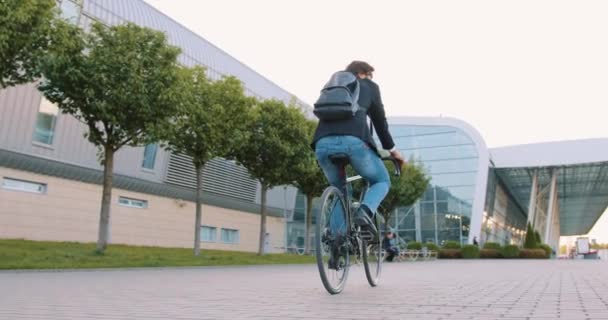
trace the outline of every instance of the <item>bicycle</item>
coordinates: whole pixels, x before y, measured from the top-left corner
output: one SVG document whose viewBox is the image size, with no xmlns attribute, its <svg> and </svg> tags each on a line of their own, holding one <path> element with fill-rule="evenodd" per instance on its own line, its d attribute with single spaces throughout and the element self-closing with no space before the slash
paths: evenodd
<svg viewBox="0 0 608 320">
<path fill-rule="evenodd" d="M 315 254 L 321 279 L 326 290 L 331 294 L 338 294 L 344 289 L 351 264 L 350 258 L 352 254 L 356 261 L 359 260 L 363 262 L 368 283 L 373 287 L 378 286 L 382 265 L 383 256 L 381 232 L 381 225 L 383 221 L 381 214 L 376 213 L 374 222 L 378 231 L 375 237 L 369 232 L 362 232 L 360 227 L 353 224 L 353 218 L 358 206 L 351 197 L 350 192 L 345 192 L 333 186 L 325 189 L 321 198 L 321 209 L 317 214 L 315 228 Z M 330 156 L 330 160 L 337 165 L 344 168 L 351 162 L 347 154 L 335 154 Z M 392 161 L 395 167 L 395 175 L 399 176 L 402 172 L 398 161 L 391 157 L 382 157 L 383 161 Z M 355 176 L 346 178 L 346 191 L 350 188 L 354 182 L 363 178 L 359 174 Z M 360 203 L 369 187 L 369 182 L 360 194 L 358 203 Z M 330 266 L 330 259 L 332 250 L 336 253 L 337 261 L 331 261 L 332 266 Z M 331 220 L 344 222 L 337 226 L 330 227 Z M 343 234 L 332 235 L 331 229 L 336 230 L 344 230 Z M 331 216 L 335 214 L 340 216 Z"/>
</svg>

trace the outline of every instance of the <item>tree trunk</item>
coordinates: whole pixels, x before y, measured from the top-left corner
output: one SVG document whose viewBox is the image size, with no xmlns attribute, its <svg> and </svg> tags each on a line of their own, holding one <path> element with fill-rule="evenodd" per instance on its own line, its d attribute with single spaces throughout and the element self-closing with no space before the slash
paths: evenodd
<svg viewBox="0 0 608 320">
<path fill-rule="evenodd" d="M 266 201 L 268 188 L 266 186 L 262 185 L 261 196 L 261 220 L 260 229 L 259 246 L 258 255 L 262 255 L 266 252 L 264 252 L 264 247 L 266 235 Z"/>
<path fill-rule="evenodd" d="M 202 205 L 201 201 L 202 185 L 202 178 L 201 176 L 202 172 L 202 168 L 199 164 L 195 166 L 196 174 L 196 178 L 197 182 L 196 185 L 196 212 L 195 216 L 194 237 L 194 255 L 199 257 L 200 253 L 200 233 L 202 221 Z"/>
<path fill-rule="evenodd" d="M 306 206 L 306 212 L 305 233 L 305 253 L 306 255 L 310 254 L 310 228 L 312 224 L 312 208 L 313 196 L 311 195 L 307 195 Z"/>
<path fill-rule="evenodd" d="M 113 160 L 114 152 L 113 147 L 108 146 L 104 146 L 104 167 L 103 186 L 101 206 L 98 235 L 97 248 L 97 252 L 103 253 L 107 247 L 109 235 L 110 211 L 112 194 L 113 172 Z"/>
</svg>

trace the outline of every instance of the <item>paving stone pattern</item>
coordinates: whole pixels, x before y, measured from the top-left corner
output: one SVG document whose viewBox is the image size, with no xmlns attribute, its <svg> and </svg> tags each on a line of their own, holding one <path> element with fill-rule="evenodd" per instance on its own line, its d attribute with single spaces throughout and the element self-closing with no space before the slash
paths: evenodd
<svg viewBox="0 0 608 320">
<path fill-rule="evenodd" d="M 323 288 L 314 265 L 151 269 L 77 271 L 56 271 L 0 272 L 0 319 L 43 319 L 47 320 L 70 319 L 378 319 L 506 319 L 608 319 L 608 263 L 601 261 L 579 261 L 467 260 L 446 261 L 434 261 L 385 264 L 380 287 L 372 288 L 367 285 L 362 266 L 353 266 L 345 292 L 331 297 Z"/>
</svg>

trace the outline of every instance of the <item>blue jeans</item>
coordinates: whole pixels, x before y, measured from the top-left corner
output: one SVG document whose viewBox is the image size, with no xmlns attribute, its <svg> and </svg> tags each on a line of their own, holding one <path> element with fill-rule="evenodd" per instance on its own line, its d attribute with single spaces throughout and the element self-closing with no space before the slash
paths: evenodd
<svg viewBox="0 0 608 320">
<path fill-rule="evenodd" d="M 349 155 L 350 159 L 350 163 L 354 170 L 366 180 L 370 184 L 368 190 L 365 194 L 362 204 L 368 207 L 372 213 L 376 212 L 380 204 L 387 194 L 390 187 L 390 179 L 385 166 L 375 151 L 366 143 L 357 137 L 351 136 L 330 136 L 320 139 L 315 145 L 316 157 L 322 169 L 330 184 L 346 192 L 346 176 L 344 168 L 341 168 L 330 161 L 329 156 L 338 153 L 343 153 Z M 339 233 L 345 232 L 345 224 L 341 220 L 343 216 L 340 212 L 332 212 L 332 216 L 330 220 L 330 229 Z"/>
</svg>

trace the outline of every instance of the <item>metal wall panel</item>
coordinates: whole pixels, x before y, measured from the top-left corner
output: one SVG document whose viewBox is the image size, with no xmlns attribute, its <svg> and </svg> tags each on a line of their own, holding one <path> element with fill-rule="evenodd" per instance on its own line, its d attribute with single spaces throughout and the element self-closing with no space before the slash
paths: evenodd
<svg viewBox="0 0 608 320">
<path fill-rule="evenodd" d="M 171 44 L 180 47 L 182 51 L 181 62 L 187 65 L 199 64 L 207 67 L 211 75 L 217 78 L 218 74 L 235 76 L 242 81 L 250 93 L 265 98 L 276 98 L 287 102 L 292 98 L 291 94 L 230 55 L 148 4 L 141 0 L 84 0 L 84 13 L 96 18 L 109 25 L 131 22 L 165 32 Z"/>
<path fill-rule="evenodd" d="M 205 165 L 202 175 L 202 180 L 203 192 L 210 192 L 232 197 L 238 199 L 254 202 L 258 185 L 256 180 L 250 178 L 248 171 L 243 167 L 229 161 L 217 158 L 210 161 Z M 192 163 L 191 157 L 180 154 L 171 154 L 167 171 L 166 182 L 171 184 L 196 189 L 196 178 L 195 169 Z"/>
<path fill-rule="evenodd" d="M 83 137 L 87 130 L 86 126 L 70 115 L 59 114 L 56 120 L 53 143 L 49 145 L 33 142 L 33 136 L 36 119 L 42 97 L 33 83 L 0 91 L 0 131 L 0 148 L 52 159 L 56 159 L 68 163 L 100 170 L 102 169 L 97 157 L 97 148 Z M 122 174 L 152 181 L 161 182 L 164 177 L 168 153 L 160 148 L 158 151 L 154 170 L 145 170 L 141 168 L 143 157 L 143 147 L 134 148 L 125 147 L 116 154 L 115 163 L 115 173 Z"/>
</svg>

